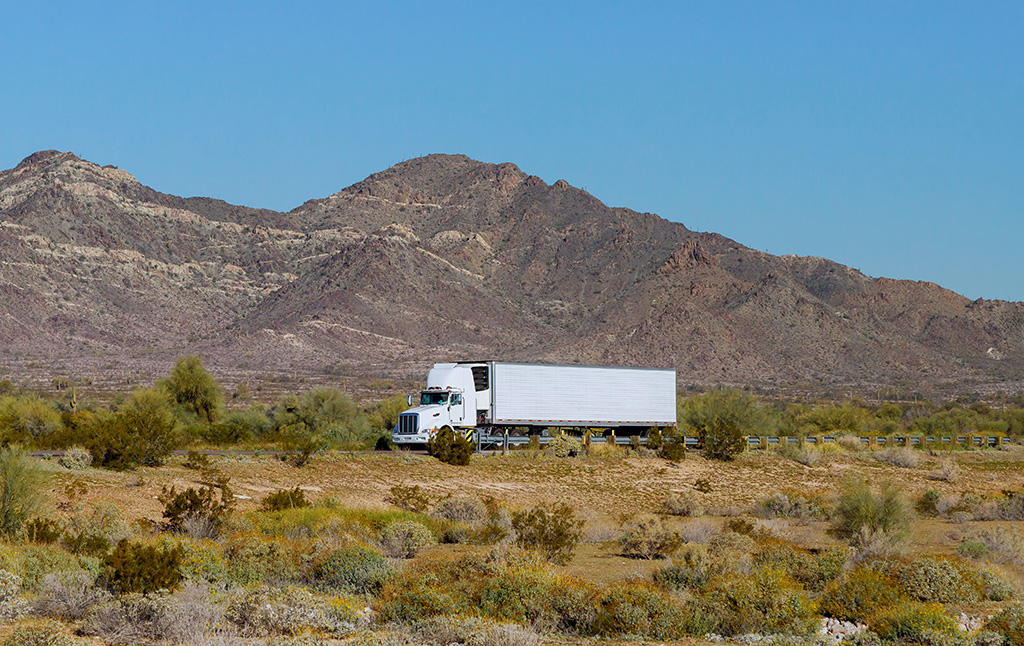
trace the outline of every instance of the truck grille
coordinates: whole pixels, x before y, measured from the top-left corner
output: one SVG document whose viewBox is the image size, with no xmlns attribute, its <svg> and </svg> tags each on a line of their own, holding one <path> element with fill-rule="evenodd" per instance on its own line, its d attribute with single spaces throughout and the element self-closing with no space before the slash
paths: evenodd
<svg viewBox="0 0 1024 646">
<path fill-rule="evenodd" d="M 408 414 L 400 414 L 397 429 L 397 434 L 416 434 L 418 431 L 418 414 L 414 413 Z"/>
</svg>

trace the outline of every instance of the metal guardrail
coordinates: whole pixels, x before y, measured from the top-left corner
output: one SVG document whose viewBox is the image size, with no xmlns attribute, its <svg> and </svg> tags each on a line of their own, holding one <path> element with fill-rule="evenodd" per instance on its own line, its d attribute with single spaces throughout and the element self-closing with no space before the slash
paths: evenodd
<svg viewBox="0 0 1024 646">
<path fill-rule="evenodd" d="M 887 446 L 890 442 L 895 445 L 911 446 L 930 445 L 937 443 L 948 444 L 954 441 L 960 445 L 989 446 L 1010 445 L 1010 438 L 1001 436 L 975 436 L 891 436 L 856 436 L 862 445 L 873 446 Z M 832 435 L 799 437 L 795 436 L 747 436 L 747 447 L 752 449 L 765 448 L 773 446 L 798 444 L 802 441 L 814 445 L 835 443 L 838 439 Z M 548 436 L 483 435 L 476 439 L 478 446 L 517 446 L 529 444 L 534 436 L 542 447 L 549 443 L 552 438 Z M 647 444 L 647 438 L 640 436 L 593 436 L 588 439 L 593 444 L 606 444 L 613 440 L 616 445 L 630 445 L 636 442 Z M 700 448 L 699 438 L 692 436 L 685 436 L 681 439 L 686 447 L 692 449 Z"/>
</svg>

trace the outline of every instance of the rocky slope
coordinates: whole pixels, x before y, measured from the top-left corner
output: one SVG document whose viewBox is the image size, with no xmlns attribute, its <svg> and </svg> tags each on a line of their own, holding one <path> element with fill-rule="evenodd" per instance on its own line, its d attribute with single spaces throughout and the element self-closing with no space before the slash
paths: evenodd
<svg viewBox="0 0 1024 646">
<path fill-rule="evenodd" d="M 230 205 L 216 200 L 167 196 L 144 186 L 124 170 L 98 166 L 65 152 L 36 152 L 0 177 L 0 353 L 43 360 L 87 356 L 151 357 L 161 363 L 182 352 L 200 352 L 213 365 L 240 370 L 318 370 L 334 364 L 377 366 L 388 372 L 418 374 L 425 361 L 470 358 L 675 366 L 682 381 L 779 383 L 822 378 L 851 382 L 960 379 L 1019 380 L 1024 374 L 1024 303 L 969 300 L 933 284 L 872 278 L 822 258 L 778 257 L 752 250 L 719 235 L 698 233 L 650 214 L 610 207 L 562 181 L 550 185 L 510 164 L 483 164 L 463 156 L 435 155 L 403 162 L 326 198 L 310 201 L 287 214 Z"/>
</svg>

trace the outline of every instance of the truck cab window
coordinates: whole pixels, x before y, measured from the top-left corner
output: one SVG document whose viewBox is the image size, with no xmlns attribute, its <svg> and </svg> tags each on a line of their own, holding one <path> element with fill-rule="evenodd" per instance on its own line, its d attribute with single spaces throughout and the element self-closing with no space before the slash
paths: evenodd
<svg viewBox="0 0 1024 646">
<path fill-rule="evenodd" d="M 448 392 L 423 392 L 421 395 L 420 406 L 445 405 L 448 400 Z"/>
<path fill-rule="evenodd" d="M 454 405 L 461 405 L 462 403 L 462 395 L 460 394 L 454 394 L 452 395 L 451 404 Z"/>
</svg>

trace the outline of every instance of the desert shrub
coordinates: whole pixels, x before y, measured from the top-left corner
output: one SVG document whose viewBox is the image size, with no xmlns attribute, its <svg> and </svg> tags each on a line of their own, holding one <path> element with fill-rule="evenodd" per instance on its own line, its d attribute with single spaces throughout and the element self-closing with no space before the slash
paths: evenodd
<svg viewBox="0 0 1024 646">
<path fill-rule="evenodd" d="M 983 597 L 992 601 L 1000 602 L 1008 600 L 1017 596 L 1018 592 L 1017 586 L 1015 582 L 998 569 L 992 566 L 988 566 L 980 569 L 978 573 L 981 578 L 984 587 L 982 593 Z"/>
<path fill-rule="evenodd" d="M 986 630 L 995 632 L 1003 636 L 1006 646 L 1024 646 L 1024 605 L 1008 606 L 990 619 L 985 626 Z"/>
<path fill-rule="evenodd" d="M 74 446 L 65 450 L 63 454 L 58 461 L 60 465 L 70 470 L 82 470 L 92 465 L 93 458 L 92 454 L 84 448 L 79 446 Z"/>
<path fill-rule="evenodd" d="M 206 470 L 211 468 L 213 464 L 209 456 L 198 451 L 193 450 L 189 450 L 182 466 L 189 469 L 200 471 Z"/>
<path fill-rule="evenodd" d="M 26 545 L 14 551 L 7 552 L 6 558 L 11 570 L 20 576 L 25 589 L 32 592 L 37 592 L 46 576 L 54 573 L 75 572 L 84 570 L 89 572 L 95 577 L 100 573 L 101 567 L 99 559 L 87 556 L 76 556 L 54 545 Z"/>
<path fill-rule="evenodd" d="M 705 545 L 684 545 L 678 552 L 669 565 L 654 572 L 653 577 L 654 583 L 673 591 L 694 590 L 704 590 L 712 578 L 729 570 L 729 563 L 710 552 Z"/>
<path fill-rule="evenodd" d="M 53 520 L 48 518 L 35 518 L 24 524 L 24 530 L 25 536 L 30 543 L 51 544 L 57 542 L 63 532 L 63 528 L 60 524 Z"/>
<path fill-rule="evenodd" d="M 852 452 L 864 450 L 864 445 L 861 441 L 859 436 L 851 434 L 845 434 L 836 439 L 836 444 L 845 450 Z"/>
<path fill-rule="evenodd" d="M 200 437 L 208 442 L 219 445 L 236 444 L 264 436 L 270 431 L 272 424 L 266 413 L 265 407 L 259 403 L 245 410 L 228 412 L 215 423 L 208 426 L 202 426 L 198 429 Z"/>
<path fill-rule="evenodd" d="M 958 482 L 960 473 L 956 463 L 952 458 L 948 458 L 941 461 L 937 469 L 933 471 L 929 474 L 929 478 L 935 480 L 953 483 Z"/>
<path fill-rule="evenodd" d="M 0 646 L 74 646 L 80 642 L 65 631 L 65 627 L 59 622 L 47 619 L 34 619 L 26 621 L 19 622 L 4 640 L 0 642 Z"/>
<path fill-rule="evenodd" d="M 787 444 L 777 451 L 782 456 L 788 459 L 808 467 L 813 466 L 821 459 L 822 455 L 820 451 L 796 445 Z"/>
<path fill-rule="evenodd" d="M 959 632 L 957 625 L 945 612 L 941 604 L 933 603 L 909 602 L 883 609 L 867 620 L 868 626 L 884 640 L 904 644 L 931 644 L 937 635 L 956 636 Z"/>
<path fill-rule="evenodd" d="M 404 520 L 390 524 L 382 531 L 381 544 L 387 556 L 398 558 L 413 558 L 419 550 L 437 542 L 431 531 L 421 523 L 409 520 Z"/>
<path fill-rule="evenodd" d="M 657 456 L 670 462 L 678 462 L 686 458 L 687 449 L 681 438 L 673 440 L 666 440 L 661 447 L 657 449 Z"/>
<path fill-rule="evenodd" d="M 213 583 L 226 582 L 229 578 L 229 565 L 222 553 L 220 545 L 210 539 L 193 539 L 185 537 L 164 535 L 159 538 L 158 542 L 160 546 L 169 549 L 178 548 L 182 554 L 179 569 L 184 579 L 194 582 L 208 582 Z"/>
<path fill-rule="evenodd" d="M 846 432 L 854 434 L 863 433 L 870 417 L 869 411 L 852 401 L 840 405 L 833 404 L 818 406 L 803 416 L 803 420 L 811 434 Z"/>
<path fill-rule="evenodd" d="M 759 545 L 753 554 L 752 564 L 757 567 L 767 567 L 782 571 L 810 591 L 818 592 L 840 574 L 849 556 L 849 548 L 831 547 L 814 554 L 788 543 L 777 540 L 768 540 Z"/>
<path fill-rule="evenodd" d="M 431 513 L 434 518 L 464 523 L 476 523 L 486 520 L 489 514 L 487 507 L 480 500 L 473 498 L 447 498 L 438 502 Z"/>
<path fill-rule="evenodd" d="M 234 509 L 235 500 L 225 478 L 217 486 L 207 485 L 197 490 L 191 487 L 178 493 L 173 486 L 169 489 L 164 487 L 158 499 L 164 506 L 163 516 L 166 520 L 165 525 L 168 531 L 184 531 L 189 520 L 198 519 L 208 524 L 215 530 L 222 524 L 228 514 Z"/>
<path fill-rule="evenodd" d="M 381 622 L 411 622 L 438 615 L 460 614 L 479 604 L 479 588 L 483 587 L 492 571 L 481 555 L 470 555 L 460 558 L 441 557 L 417 559 L 383 587 L 377 597 Z"/>
<path fill-rule="evenodd" d="M 946 558 L 924 557 L 915 560 L 900 569 L 897 576 L 901 586 L 909 596 L 923 602 L 954 603 L 973 603 L 981 600 L 984 589 L 984 584 L 979 575 L 964 562 Z"/>
<path fill-rule="evenodd" d="M 335 589 L 355 593 L 375 593 L 392 577 L 393 571 L 381 553 L 371 548 L 358 545 L 336 549 L 314 566 L 313 579 L 318 586 L 329 589 Z"/>
<path fill-rule="evenodd" d="M 581 538 L 584 521 L 577 519 L 573 508 L 563 503 L 557 503 L 548 510 L 543 507 L 538 507 L 528 510 L 519 510 L 513 513 L 511 523 L 516 536 L 516 543 L 521 547 L 537 551 L 554 563 L 564 564 L 570 561 Z"/>
<path fill-rule="evenodd" d="M 646 559 L 659 558 L 664 558 L 671 555 L 681 546 L 683 541 L 679 534 L 668 527 L 663 519 L 653 516 L 645 516 L 627 523 L 623 528 L 624 532 L 619 541 L 622 553 L 625 557 Z"/>
<path fill-rule="evenodd" d="M 109 600 L 110 595 L 103 588 L 95 586 L 95 576 L 83 571 L 73 571 L 50 574 L 44 577 L 39 594 L 33 600 L 32 608 L 35 614 L 59 619 L 70 622 L 79 621 L 85 618 L 93 608 Z"/>
<path fill-rule="evenodd" d="M 813 605 L 802 587 L 781 571 L 770 568 L 760 568 L 748 575 L 730 573 L 714 578 L 701 595 L 701 602 L 718 625 L 715 632 L 726 635 L 733 635 L 755 632 L 765 634 L 786 633 L 805 634 L 816 628 L 818 624 Z"/>
<path fill-rule="evenodd" d="M 703 514 L 705 510 L 698 497 L 688 491 L 672 492 L 666 498 L 663 504 L 663 508 L 664 512 L 670 515 L 681 516 L 699 516 Z"/>
<path fill-rule="evenodd" d="M 687 633 L 688 615 L 683 606 L 670 595 L 648 586 L 633 584 L 624 584 L 613 587 L 601 597 L 593 626 L 594 633 L 604 636 L 632 636 L 653 638 L 661 640 L 670 639 L 678 639 Z"/>
<path fill-rule="evenodd" d="M 700 519 L 695 522 L 688 523 L 681 526 L 680 533 L 686 543 L 697 543 L 704 544 L 709 542 L 719 531 L 716 525 L 712 522 L 705 519 Z"/>
<path fill-rule="evenodd" d="M 310 505 L 300 487 L 296 486 L 293 490 L 279 490 L 266 496 L 261 502 L 261 511 L 279 511 L 285 509 L 289 509 L 306 507 Z"/>
<path fill-rule="evenodd" d="M 262 586 L 242 593 L 231 600 L 225 612 L 225 618 L 247 634 L 294 635 L 311 631 L 344 634 L 353 631 L 361 622 L 358 610 L 362 606 L 348 597 L 325 598 L 314 594 L 307 589 L 291 586 L 284 588 Z"/>
<path fill-rule="evenodd" d="M 403 510 L 419 513 L 425 512 L 429 507 L 431 503 L 431 497 L 421 490 L 420 485 L 410 485 L 396 484 L 389 489 L 389 493 L 384 500 L 389 503 Z"/>
<path fill-rule="evenodd" d="M 881 610 L 905 602 L 906 597 L 895 580 L 890 576 L 865 568 L 857 568 L 829 584 L 823 592 L 818 602 L 820 611 L 823 615 L 848 621 L 863 622 Z"/>
<path fill-rule="evenodd" d="M 228 565 L 228 576 L 230 580 L 240 585 L 246 586 L 273 582 L 277 583 L 297 580 L 300 576 L 298 571 L 299 555 L 296 546 L 285 540 L 274 537 L 264 537 L 251 532 L 242 531 L 229 534 L 223 541 L 223 553 Z"/>
<path fill-rule="evenodd" d="M 466 642 L 467 646 L 535 646 L 541 642 L 541 637 L 534 629 L 511 622 L 481 621 L 468 636 Z"/>
<path fill-rule="evenodd" d="M 920 461 L 919 453 L 908 447 L 890 447 L 877 452 L 874 457 L 880 461 L 898 467 L 912 469 L 917 468 Z"/>
<path fill-rule="evenodd" d="M 25 521 L 32 516 L 41 504 L 43 488 L 45 484 L 43 473 L 25 450 L 16 447 L 6 446 L 0 449 L 0 535 L 11 538 L 19 534 Z"/>
<path fill-rule="evenodd" d="M 981 558 L 989 554 L 989 550 L 984 542 L 974 539 L 966 539 L 957 548 L 957 553 L 960 557 L 975 559 Z"/>
<path fill-rule="evenodd" d="M 738 425 L 720 417 L 714 417 L 695 429 L 701 444 L 702 455 L 707 459 L 729 460 L 745 450 L 747 445 L 747 439 Z"/>
<path fill-rule="evenodd" d="M 166 394 L 160 389 L 136 390 L 114 415 L 95 415 L 80 427 L 81 442 L 91 453 L 98 464 L 113 469 L 126 469 L 138 465 L 159 465 L 182 443 L 183 438 Z"/>
<path fill-rule="evenodd" d="M 582 451 L 582 444 L 579 439 L 564 433 L 553 437 L 549 440 L 548 447 L 549 451 L 556 457 L 561 458 L 573 457 L 579 455 Z"/>
<path fill-rule="evenodd" d="M 13 443 L 39 443 L 58 433 L 62 428 L 61 416 L 47 400 L 35 394 L 19 395 L 0 398 L 0 441 L 5 445 Z"/>
<path fill-rule="evenodd" d="M 27 602 L 21 597 L 22 587 L 22 579 L 17 575 L 6 570 L 0 569 L 0 622 L 6 622 L 21 616 L 28 610 Z"/>
<path fill-rule="evenodd" d="M 792 490 L 783 490 L 775 493 L 757 502 L 754 512 L 762 518 L 792 518 L 808 520 L 821 520 L 829 518 L 834 507 L 832 501 L 822 495 L 809 494 Z"/>
<path fill-rule="evenodd" d="M 942 496 L 936 490 L 927 490 L 915 504 L 915 510 L 920 514 L 926 516 L 939 516 L 938 506 Z"/>
<path fill-rule="evenodd" d="M 975 529 L 967 536 L 968 540 L 978 542 L 985 546 L 990 554 L 992 559 L 998 562 L 1006 562 L 1018 564 L 1024 564 L 1024 532 L 1017 528 L 1002 526 Z"/>
<path fill-rule="evenodd" d="M 123 538 L 105 560 L 105 579 L 112 588 L 123 594 L 134 592 L 147 593 L 162 589 L 172 590 L 178 587 L 182 578 L 180 570 L 182 555 L 180 548 L 160 548 L 144 544 L 132 543 Z"/>
<path fill-rule="evenodd" d="M 831 531 L 837 537 L 850 541 L 854 547 L 862 546 L 869 535 L 863 531 L 880 532 L 896 540 L 902 541 L 908 538 L 914 521 L 914 515 L 906 500 L 898 490 L 889 483 L 884 483 L 877 494 L 872 491 L 865 482 L 853 482 L 845 483 L 839 497 Z"/>
<path fill-rule="evenodd" d="M 437 431 L 428 441 L 426 447 L 428 454 L 447 464 L 462 466 L 468 465 L 475 448 L 472 442 L 450 428 L 446 427 Z"/>
<path fill-rule="evenodd" d="M 220 628 L 222 613 L 219 607 L 211 601 L 208 591 L 204 588 L 196 586 L 187 586 L 172 594 L 164 590 L 147 594 L 129 593 L 95 607 L 82 624 L 81 630 L 82 634 L 99 636 L 107 643 L 113 644 L 168 643 L 187 643 L 191 644 L 222 643 L 219 639 L 229 635 Z"/>
</svg>

